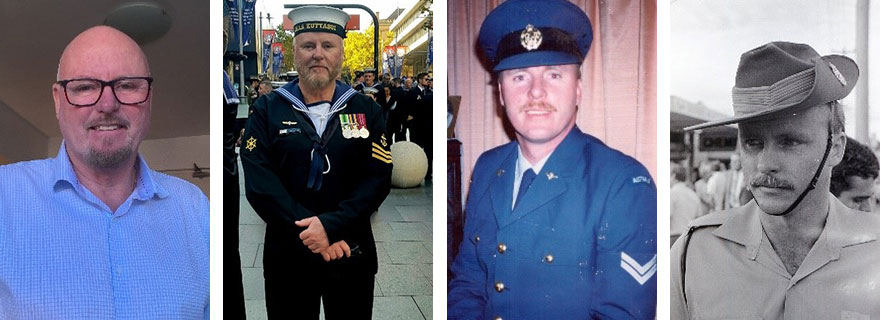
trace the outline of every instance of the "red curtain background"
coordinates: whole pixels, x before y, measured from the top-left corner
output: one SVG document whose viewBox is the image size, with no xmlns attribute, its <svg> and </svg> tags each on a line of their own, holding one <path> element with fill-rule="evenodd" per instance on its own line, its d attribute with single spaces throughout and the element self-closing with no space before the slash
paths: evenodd
<svg viewBox="0 0 880 320">
<path fill-rule="evenodd" d="M 608 145 L 638 159 L 656 177 L 657 138 L 656 31 L 656 0 L 574 0 L 590 17 L 595 32 L 592 46 L 582 67 L 584 94 L 579 106 L 577 125 L 584 131 L 602 140 Z M 491 83 L 491 75 L 479 61 L 477 39 L 480 27 L 488 12 L 504 1 L 498 0 L 471 1 L 453 0 L 448 3 L 448 94 L 462 97 L 456 128 L 456 137 L 462 141 L 462 159 L 463 191 L 466 196 L 473 166 L 480 154 L 488 149 L 511 141 L 512 137 L 505 133 L 495 85 Z"/>
</svg>

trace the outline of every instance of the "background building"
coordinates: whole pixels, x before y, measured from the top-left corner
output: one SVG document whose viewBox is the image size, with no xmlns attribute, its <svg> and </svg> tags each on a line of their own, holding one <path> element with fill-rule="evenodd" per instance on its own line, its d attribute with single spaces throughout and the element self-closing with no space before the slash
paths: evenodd
<svg viewBox="0 0 880 320">
<path fill-rule="evenodd" d="M 402 46 L 406 47 L 406 51 L 403 57 L 402 75 L 414 76 L 421 72 L 432 71 L 433 66 L 427 62 L 431 40 L 433 25 L 425 23 L 431 21 L 432 17 L 429 12 L 424 12 L 422 8 L 428 8 L 433 10 L 433 5 L 432 1 L 420 0 L 412 6 L 408 7 L 394 19 L 394 21 L 390 26 L 390 30 L 395 36 L 390 46 Z"/>
</svg>

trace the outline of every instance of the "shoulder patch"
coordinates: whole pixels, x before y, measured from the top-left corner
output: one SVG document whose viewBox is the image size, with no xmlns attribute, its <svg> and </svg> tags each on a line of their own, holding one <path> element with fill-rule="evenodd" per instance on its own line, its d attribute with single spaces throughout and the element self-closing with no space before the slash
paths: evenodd
<svg viewBox="0 0 880 320">
<path fill-rule="evenodd" d="M 632 178 L 632 183 L 635 184 L 642 183 L 651 184 L 651 181 L 650 177 L 646 176 L 638 176 Z"/>
<path fill-rule="evenodd" d="M 252 151 L 255 147 L 256 149 L 256 144 L 257 140 L 252 136 L 247 140 L 246 139 L 246 144 L 245 148 L 249 151 Z"/>
</svg>

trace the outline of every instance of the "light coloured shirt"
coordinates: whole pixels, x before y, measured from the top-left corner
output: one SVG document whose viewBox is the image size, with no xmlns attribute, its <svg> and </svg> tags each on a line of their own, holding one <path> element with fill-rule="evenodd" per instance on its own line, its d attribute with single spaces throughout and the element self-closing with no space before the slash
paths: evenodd
<svg viewBox="0 0 880 320">
<path fill-rule="evenodd" d="M 523 175 L 527 170 L 532 169 L 536 175 L 540 173 L 542 168 L 553 152 L 552 152 L 543 158 L 539 160 L 536 164 L 532 165 L 523 155 L 520 147 L 518 146 L 517 150 L 518 154 L 516 165 L 513 189 L 513 201 L 511 205 L 511 209 L 513 209 L 515 205 L 522 179 Z"/>
<path fill-rule="evenodd" d="M 728 184 L 729 188 L 728 192 L 726 196 L 727 198 L 726 202 L 728 206 L 728 208 L 732 208 L 741 206 L 740 199 L 741 194 L 744 189 L 745 183 L 744 173 L 740 170 L 731 170 L 727 172 L 729 172 L 730 180 Z"/>
<path fill-rule="evenodd" d="M 315 126 L 316 133 L 320 136 L 323 136 L 328 120 L 335 112 L 331 112 L 331 106 L 330 102 L 325 101 L 309 105 L 308 106 L 308 112 L 305 112 Z"/>
<path fill-rule="evenodd" d="M 826 191 L 830 201 L 830 208 L 823 231 L 794 275 L 789 274 L 764 232 L 759 218 L 763 213 L 754 200 L 740 207 L 708 215 L 695 220 L 691 225 L 699 228 L 693 232 L 686 252 L 685 287 L 682 291 L 681 259 L 687 237 L 680 238 L 673 247 L 671 253 L 670 301 L 671 319 L 880 319 L 880 242 L 877 237 L 880 226 L 880 215 L 865 214 L 848 208 Z"/>
<path fill-rule="evenodd" d="M 725 200 L 728 192 L 729 177 L 726 171 L 721 172 L 714 172 L 708 180 L 706 186 L 706 192 L 712 196 L 713 202 L 713 207 L 709 209 L 712 212 L 717 212 L 729 208 Z"/>
<path fill-rule="evenodd" d="M 21 162 L 0 167 L 0 298 L 0 319 L 209 319 L 209 202 L 205 195 L 195 186 L 180 179 L 150 170 L 142 158 L 138 156 L 139 174 L 134 191 L 114 212 L 78 181 L 63 143 L 56 158 Z"/>
<path fill-rule="evenodd" d="M 702 206 L 699 198 L 696 193 L 692 190 L 683 182 L 678 182 L 671 187 L 670 192 L 670 203 L 671 207 L 670 214 L 670 220 L 671 224 L 670 231 L 670 235 L 675 236 L 683 234 L 687 229 L 688 223 L 702 214 Z"/>
</svg>

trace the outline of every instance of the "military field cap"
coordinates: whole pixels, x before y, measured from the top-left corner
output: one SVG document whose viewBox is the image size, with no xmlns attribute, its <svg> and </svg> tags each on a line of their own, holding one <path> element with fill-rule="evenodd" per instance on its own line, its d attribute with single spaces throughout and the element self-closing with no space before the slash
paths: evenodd
<svg viewBox="0 0 880 320">
<path fill-rule="evenodd" d="M 734 116 L 730 118 L 709 122 L 685 128 L 686 131 L 748 121 L 775 114 L 782 111 L 815 106 L 844 98 L 852 91 L 859 77 L 859 68 L 853 60 L 841 55 L 832 55 L 820 56 L 810 45 L 786 42 L 772 42 L 744 53 L 741 58 L 732 92 Z"/>
<path fill-rule="evenodd" d="M 589 18 L 579 7 L 566 0 L 508 0 L 491 11 L 482 24 L 479 35 L 479 44 L 490 64 L 493 72 L 511 69 L 547 65 L 581 64 L 588 52 L 592 41 L 592 29 Z"/>
<path fill-rule="evenodd" d="M 350 18 L 348 14 L 341 10 L 336 8 L 324 6 L 302 6 L 289 11 L 288 16 L 294 24 L 293 29 L 295 35 L 307 32 L 323 32 L 332 33 L 338 35 L 342 38 L 346 38 L 345 26 Z"/>
</svg>

